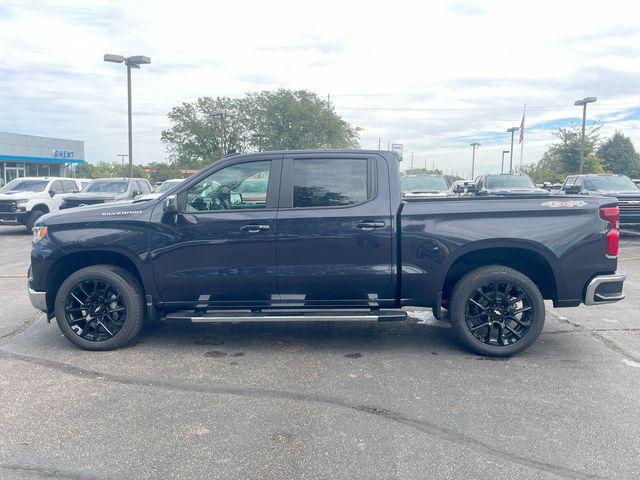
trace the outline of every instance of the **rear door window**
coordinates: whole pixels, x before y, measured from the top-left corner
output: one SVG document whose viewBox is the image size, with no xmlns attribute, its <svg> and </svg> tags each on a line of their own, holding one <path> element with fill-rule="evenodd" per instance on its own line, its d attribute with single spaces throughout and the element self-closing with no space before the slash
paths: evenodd
<svg viewBox="0 0 640 480">
<path fill-rule="evenodd" d="M 352 205 L 364 202 L 372 197 L 370 168 L 368 159 L 293 159 L 293 208 L 323 207 L 335 207 Z"/>
</svg>

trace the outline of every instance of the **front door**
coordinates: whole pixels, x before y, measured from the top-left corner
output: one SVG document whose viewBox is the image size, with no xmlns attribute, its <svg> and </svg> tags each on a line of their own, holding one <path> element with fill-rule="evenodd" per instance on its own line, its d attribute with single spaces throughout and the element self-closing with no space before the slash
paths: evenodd
<svg viewBox="0 0 640 480">
<path fill-rule="evenodd" d="M 223 166 L 195 183 L 187 181 L 183 190 L 178 193 L 178 214 L 175 223 L 162 223 L 151 237 L 151 251 L 154 274 L 162 301 L 173 306 L 193 307 L 254 306 L 269 305 L 277 293 L 275 271 L 275 257 L 276 213 L 282 156 L 266 155 L 236 162 L 224 162 Z"/>
<path fill-rule="evenodd" d="M 389 186 L 387 166 L 381 156 L 356 154 L 309 154 L 291 155 L 284 159 L 280 206 L 277 223 L 277 240 L 278 286 L 281 302 L 296 305 L 314 306 L 333 305 L 368 306 L 391 302 L 394 297 L 393 226 L 389 200 Z"/>
<path fill-rule="evenodd" d="M 14 167 L 6 167 L 5 170 L 5 184 L 17 178 L 21 178 L 25 176 L 25 170 L 24 168 Z"/>
</svg>

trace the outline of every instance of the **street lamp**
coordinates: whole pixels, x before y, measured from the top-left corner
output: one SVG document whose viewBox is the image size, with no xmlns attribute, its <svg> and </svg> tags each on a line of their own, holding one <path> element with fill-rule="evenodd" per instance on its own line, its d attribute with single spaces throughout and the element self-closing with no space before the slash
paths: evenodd
<svg viewBox="0 0 640 480">
<path fill-rule="evenodd" d="M 510 163 L 509 174 L 513 173 L 512 169 L 513 157 L 513 149 L 514 137 L 514 133 L 520 129 L 520 127 L 512 127 L 506 130 L 508 131 L 506 132 L 511 133 L 511 138 L 510 159 Z"/>
<path fill-rule="evenodd" d="M 582 133 L 580 155 L 580 160 L 579 173 L 582 174 L 583 172 L 584 157 L 585 143 L 585 134 L 586 114 L 587 104 L 592 103 L 597 101 L 597 97 L 585 97 L 585 98 L 574 101 L 574 105 L 583 107 L 582 126 Z"/>
<path fill-rule="evenodd" d="M 472 160 L 471 175 L 471 179 L 473 182 L 474 178 L 475 158 L 475 154 L 476 148 L 480 146 L 481 144 L 477 142 L 474 142 L 469 145 L 473 147 L 472 156 Z"/>
<path fill-rule="evenodd" d="M 504 156 L 506 153 L 510 153 L 510 151 L 508 150 L 503 150 L 502 153 L 502 162 L 501 173 L 504 173 Z"/>
<path fill-rule="evenodd" d="M 235 116 L 229 112 L 225 110 L 214 110 L 207 113 L 212 118 L 216 117 L 220 117 L 221 127 L 221 142 L 222 156 L 226 155 L 226 137 L 224 119 L 225 115 L 226 116 L 230 117 Z"/>
<path fill-rule="evenodd" d="M 129 167 L 129 178 L 133 177 L 133 166 L 132 143 L 132 123 L 131 90 L 131 68 L 140 68 L 140 65 L 152 63 L 150 57 L 138 55 L 138 56 L 125 57 L 120 55 L 106 54 L 104 56 L 104 61 L 114 63 L 125 63 L 127 70 L 127 83 L 128 105 L 128 143 L 129 151 L 128 155 Z"/>
</svg>

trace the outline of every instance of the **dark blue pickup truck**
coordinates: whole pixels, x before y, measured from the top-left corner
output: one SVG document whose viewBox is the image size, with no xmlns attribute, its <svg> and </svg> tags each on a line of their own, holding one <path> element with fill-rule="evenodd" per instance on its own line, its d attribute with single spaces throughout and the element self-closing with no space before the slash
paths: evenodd
<svg viewBox="0 0 640 480">
<path fill-rule="evenodd" d="M 615 199 L 561 196 L 402 198 L 397 157 L 386 151 L 325 151 L 267 152 L 227 156 L 156 199 L 82 207 L 43 216 L 35 227 L 29 280 L 29 295 L 34 306 L 55 318 L 65 337 L 83 349 L 100 350 L 118 348 L 137 335 L 145 322 L 162 318 L 206 322 L 310 321 L 381 321 L 406 319 L 405 306 L 430 306 L 438 319 L 447 313 L 458 337 L 469 349 L 484 355 L 509 356 L 531 346 L 542 330 L 545 317 L 544 298 L 559 308 L 621 301 L 624 275 L 616 273 L 618 248 L 618 209 Z"/>
</svg>

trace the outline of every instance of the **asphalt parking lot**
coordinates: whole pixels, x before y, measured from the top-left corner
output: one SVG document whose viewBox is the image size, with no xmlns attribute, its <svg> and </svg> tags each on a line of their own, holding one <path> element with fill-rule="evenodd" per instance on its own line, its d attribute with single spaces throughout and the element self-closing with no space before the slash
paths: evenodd
<svg viewBox="0 0 640 480">
<path fill-rule="evenodd" d="M 78 478 L 253 478 L 456 479 L 639 478 L 640 466 L 640 234 L 628 233 L 623 236 L 620 269 L 627 273 L 626 300 L 612 306 L 548 310 L 546 327 L 537 343 L 518 358 L 495 360 L 470 354 L 453 340 L 445 322 L 434 325 L 426 313 L 416 313 L 409 322 L 378 324 L 271 324 L 199 325 L 167 323 L 142 335 L 135 344 L 113 352 L 93 353 L 76 349 L 30 305 L 25 289 L 30 239 L 22 228 L 3 227 L 0 236 L 0 478 Z"/>
</svg>

